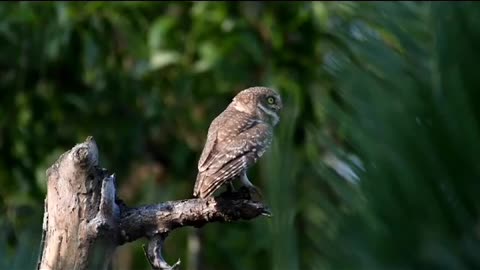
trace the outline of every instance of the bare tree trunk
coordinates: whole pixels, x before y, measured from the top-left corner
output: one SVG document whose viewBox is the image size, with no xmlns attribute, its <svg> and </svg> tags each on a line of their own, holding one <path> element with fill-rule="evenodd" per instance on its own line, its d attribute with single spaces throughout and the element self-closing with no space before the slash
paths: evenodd
<svg viewBox="0 0 480 270">
<path fill-rule="evenodd" d="M 77 145 L 62 155 L 47 171 L 48 185 L 43 226 L 43 236 L 37 269 L 106 269 L 110 263 L 111 255 L 117 246 L 145 237 L 150 240 L 145 252 L 148 260 L 154 269 L 172 269 L 178 267 L 180 260 L 173 266 L 168 265 L 162 257 L 163 242 L 172 230 L 185 226 L 201 227 L 210 222 L 229 222 L 241 219 L 247 220 L 263 215 L 269 215 L 268 209 L 260 202 L 252 201 L 245 189 L 235 193 L 225 193 L 216 198 L 183 200 L 131 208 L 126 206 L 116 197 L 115 176 L 110 174 L 106 170 L 99 167 L 97 145 L 91 136 L 86 141 Z"/>
</svg>

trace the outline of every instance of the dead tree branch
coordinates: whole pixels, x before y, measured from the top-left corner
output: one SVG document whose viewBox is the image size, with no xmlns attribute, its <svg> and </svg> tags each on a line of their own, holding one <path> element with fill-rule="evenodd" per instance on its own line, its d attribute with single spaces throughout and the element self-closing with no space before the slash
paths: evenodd
<svg viewBox="0 0 480 270">
<path fill-rule="evenodd" d="M 128 207 L 117 198 L 114 175 L 99 167 L 97 145 L 91 136 L 84 142 L 77 145 L 62 155 L 47 171 L 48 185 L 43 227 L 43 236 L 37 269 L 104 269 L 109 265 L 111 256 L 117 246 L 142 238 L 149 239 L 148 248 L 145 249 L 147 258 L 153 269 L 176 269 L 180 263 L 180 260 L 171 267 L 162 257 L 163 244 L 167 236 L 175 229 L 186 226 L 201 227 L 211 222 L 228 222 L 253 219 L 261 215 L 270 215 L 269 210 L 260 202 L 251 200 L 248 191 L 242 189 L 235 193 L 223 193 L 219 197 L 204 199 L 188 199 L 138 207 Z"/>
</svg>

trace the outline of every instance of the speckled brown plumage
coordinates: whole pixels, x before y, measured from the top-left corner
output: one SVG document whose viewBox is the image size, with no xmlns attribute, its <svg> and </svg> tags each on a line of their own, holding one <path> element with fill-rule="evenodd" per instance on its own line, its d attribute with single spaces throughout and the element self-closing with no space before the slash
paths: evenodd
<svg viewBox="0 0 480 270">
<path fill-rule="evenodd" d="M 254 187 L 249 181 L 246 175 L 247 169 L 261 157 L 271 144 L 273 135 L 273 129 L 277 124 L 279 120 L 278 114 L 282 107 L 282 101 L 280 96 L 275 90 L 264 87 L 252 87 L 239 92 L 223 112 L 213 120 L 209 128 L 206 142 L 198 163 L 198 173 L 194 189 L 194 196 L 203 198 L 211 196 L 221 186 L 239 177 L 246 186 Z"/>
</svg>

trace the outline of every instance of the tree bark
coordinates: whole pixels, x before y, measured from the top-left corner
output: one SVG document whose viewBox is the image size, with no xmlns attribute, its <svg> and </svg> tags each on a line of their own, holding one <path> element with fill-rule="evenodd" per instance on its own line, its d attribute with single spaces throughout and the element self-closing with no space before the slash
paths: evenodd
<svg viewBox="0 0 480 270">
<path fill-rule="evenodd" d="M 269 210 L 260 202 L 252 200 L 247 189 L 242 189 L 235 193 L 227 192 L 219 196 L 206 199 L 189 199 L 136 207 L 127 207 L 116 195 L 115 176 L 99 166 L 98 148 L 93 138 L 89 136 L 84 143 L 78 144 L 62 155 L 47 171 L 47 192 L 43 225 L 43 234 L 37 269 L 45 270 L 50 269 L 106 269 L 110 263 L 112 253 L 117 246 L 146 237 L 149 241 L 148 248 L 145 248 L 146 257 L 153 269 L 173 269 L 179 266 L 180 261 L 171 267 L 162 257 L 163 242 L 170 232 L 185 225 L 199 228 L 210 222 L 228 222 L 253 219 L 261 215 L 270 216 Z"/>
</svg>

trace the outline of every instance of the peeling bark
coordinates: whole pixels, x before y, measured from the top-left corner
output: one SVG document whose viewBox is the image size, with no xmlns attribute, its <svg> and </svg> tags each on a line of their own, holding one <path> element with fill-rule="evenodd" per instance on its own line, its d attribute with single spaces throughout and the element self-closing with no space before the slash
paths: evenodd
<svg viewBox="0 0 480 270">
<path fill-rule="evenodd" d="M 98 148 L 92 137 L 88 137 L 85 142 L 78 144 L 62 155 L 47 171 L 48 185 L 43 225 L 43 235 L 37 269 L 105 269 L 109 265 L 112 253 L 117 246 L 142 238 L 150 239 L 146 255 L 153 269 L 177 269 L 180 260 L 173 266 L 169 266 L 162 257 L 163 242 L 172 230 L 186 226 L 201 227 L 210 222 L 228 222 L 253 219 L 261 215 L 269 215 L 268 209 L 260 202 L 252 201 L 247 190 L 242 189 L 235 193 L 228 192 L 214 198 L 181 200 L 137 207 L 127 207 L 116 197 L 115 176 L 100 168 L 98 162 Z"/>
</svg>

